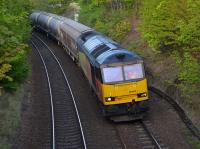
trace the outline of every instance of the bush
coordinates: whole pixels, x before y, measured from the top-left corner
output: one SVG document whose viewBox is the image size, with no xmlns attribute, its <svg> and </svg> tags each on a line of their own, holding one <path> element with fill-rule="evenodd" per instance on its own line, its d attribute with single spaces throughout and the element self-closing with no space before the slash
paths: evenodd
<svg viewBox="0 0 200 149">
<path fill-rule="evenodd" d="M 127 34 L 127 33 L 131 31 L 131 26 L 130 22 L 126 21 L 121 21 L 115 25 L 114 28 L 109 31 L 109 36 L 113 38 L 114 39 L 119 42 L 123 40 Z"/>
<path fill-rule="evenodd" d="M 27 79 L 28 72 L 29 68 L 28 70 L 27 57 L 26 59 L 27 52 L 26 52 L 19 54 L 12 60 L 10 64 L 11 64 L 12 68 L 9 72 L 8 75 L 13 79 L 8 81 L 7 80 L 3 80 L 2 83 L 4 84 L 4 88 L 9 91 L 11 91 L 11 92 L 16 90 L 19 85 L 23 82 L 26 77 Z"/>
<path fill-rule="evenodd" d="M 200 60 L 199 62 L 200 54 L 200 10 L 199 8 L 200 4 L 200 0 L 176 0 L 178 1 L 170 0 L 144 0 L 142 8 L 140 14 L 142 22 L 140 28 L 143 37 L 155 51 L 162 53 L 167 52 L 175 55 L 176 61 L 179 67 L 179 71 L 178 78 L 181 82 L 177 85 L 182 91 L 185 96 L 189 95 L 193 95 L 197 94 L 200 86 Z"/>
<path fill-rule="evenodd" d="M 118 42 L 122 41 L 122 40 L 131 29 L 131 25 L 128 20 L 127 22 L 127 17 L 128 17 L 132 14 L 132 10 L 131 9 L 113 10 L 109 9 L 111 8 L 107 8 L 107 6 L 106 2 L 101 1 L 100 3 L 94 2 L 89 4 L 83 1 L 81 4 L 80 21 L 81 22 L 84 24 L 96 29 L 98 31 L 108 36 L 114 40 L 118 41 Z M 130 3 L 127 1 L 126 1 L 122 3 L 126 3 Z"/>
<path fill-rule="evenodd" d="M 179 67 L 179 73 L 178 77 L 181 82 L 178 86 L 182 91 L 185 96 L 190 97 L 199 93 L 199 87 L 198 87 L 200 84 L 200 76 L 199 78 L 200 71 L 200 67 L 198 62 L 189 52 L 185 52 L 182 58 L 179 57 L 179 55 L 176 55 L 176 61 Z"/>
<path fill-rule="evenodd" d="M 21 0 L 20 1 L 14 0 L 3 0 L 0 4 L 0 18 L 1 16 L 0 23 L 1 23 L 0 28 L 1 28 L 0 33 L 0 86 L 3 86 L 6 90 L 13 91 L 17 89 L 17 86 L 25 80 L 28 72 L 27 62 L 26 58 L 27 54 L 27 44 L 24 43 L 27 42 L 31 28 L 29 24 L 28 15 L 29 17 L 29 11 L 31 11 L 31 6 L 29 1 Z"/>
</svg>

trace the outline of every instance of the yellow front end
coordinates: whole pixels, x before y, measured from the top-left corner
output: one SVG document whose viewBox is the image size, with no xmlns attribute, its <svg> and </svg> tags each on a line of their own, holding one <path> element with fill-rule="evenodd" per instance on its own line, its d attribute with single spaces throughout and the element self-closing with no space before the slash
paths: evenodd
<svg viewBox="0 0 200 149">
<path fill-rule="evenodd" d="M 102 103 L 105 105 L 112 105 L 126 103 L 133 103 L 146 100 L 148 99 L 148 93 L 147 84 L 147 80 L 145 79 L 140 81 L 134 82 L 129 82 L 109 85 L 107 84 L 102 84 Z"/>
</svg>

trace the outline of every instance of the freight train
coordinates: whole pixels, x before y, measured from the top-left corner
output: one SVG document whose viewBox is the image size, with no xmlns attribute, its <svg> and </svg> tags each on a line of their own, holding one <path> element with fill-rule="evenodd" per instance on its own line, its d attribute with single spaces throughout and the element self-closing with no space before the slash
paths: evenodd
<svg viewBox="0 0 200 149">
<path fill-rule="evenodd" d="M 96 95 L 101 107 L 103 115 L 109 118 L 114 121 L 125 121 L 130 120 L 141 119 L 145 115 L 149 108 L 148 103 L 148 96 L 147 81 L 145 77 L 145 73 L 143 64 L 143 60 L 136 54 L 125 49 L 111 39 L 89 27 L 77 22 L 67 18 L 53 14 L 45 12 L 39 11 L 34 11 L 30 16 L 30 20 L 33 27 L 41 30 L 56 39 L 59 44 L 63 46 L 74 62 L 76 62 L 80 67 L 85 75 Z"/>
</svg>

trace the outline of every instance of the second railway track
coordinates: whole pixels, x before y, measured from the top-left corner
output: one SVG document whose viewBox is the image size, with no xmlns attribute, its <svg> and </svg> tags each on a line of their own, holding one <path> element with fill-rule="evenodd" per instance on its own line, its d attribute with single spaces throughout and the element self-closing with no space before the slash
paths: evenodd
<svg viewBox="0 0 200 149">
<path fill-rule="evenodd" d="M 59 61 L 48 46 L 46 45 L 44 41 L 35 35 L 33 35 L 31 43 L 38 52 L 44 65 L 49 86 L 49 96 L 51 100 L 52 106 L 52 147 L 53 149 L 78 148 L 82 148 L 86 149 L 87 147 L 83 130 L 79 114 L 73 94 L 71 88 L 64 72 L 61 65 L 60 65 Z"/>
</svg>

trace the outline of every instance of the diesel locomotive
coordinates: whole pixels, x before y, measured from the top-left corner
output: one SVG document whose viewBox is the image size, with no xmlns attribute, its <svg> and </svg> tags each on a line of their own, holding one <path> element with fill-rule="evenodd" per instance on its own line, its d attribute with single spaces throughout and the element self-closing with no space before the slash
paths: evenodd
<svg viewBox="0 0 200 149">
<path fill-rule="evenodd" d="M 45 32 L 50 35 L 57 40 L 59 44 L 61 44 L 70 56 L 80 67 L 88 80 L 90 85 L 94 91 L 101 106 L 102 111 L 104 116 L 106 116 L 115 121 L 122 121 L 139 119 L 143 117 L 148 109 L 148 96 L 147 81 L 145 77 L 145 73 L 143 64 L 143 60 L 136 54 L 125 49 L 115 42 L 109 38 L 91 28 L 70 19 L 64 17 L 49 13 L 40 11 L 36 11 L 31 14 L 30 19 L 32 26 Z"/>
</svg>

